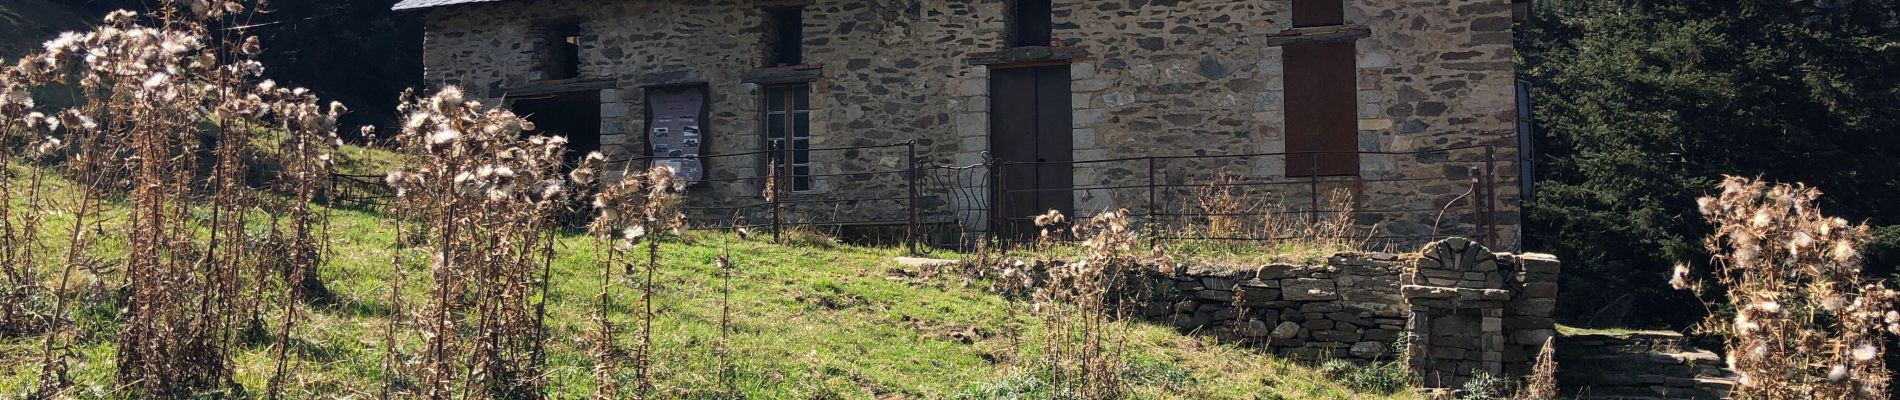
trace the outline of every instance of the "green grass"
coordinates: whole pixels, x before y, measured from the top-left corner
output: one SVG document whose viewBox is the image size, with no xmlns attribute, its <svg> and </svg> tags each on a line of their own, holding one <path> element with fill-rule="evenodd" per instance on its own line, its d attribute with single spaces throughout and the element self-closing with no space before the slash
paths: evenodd
<svg viewBox="0 0 1900 400">
<path fill-rule="evenodd" d="M 713 345 L 718 339 L 719 274 L 711 262 L 723 249 L 731 249 L 738 275 L 733 284 L 732 370 L 745 398 L 1041 398 L 1051 393 L 1030 363 L 1037 352 L 1030 340 L 1015 341 L 1005 334 L 1013 324 L 1036 332 L 1036 319 L 1008 312 L 1009 301 L 948 278 L 908 278 L 892 273 L 899 250 L 845 246 L 783 246 L 720 234 L 695 235 L 696 244 L 668 243 L 662 246 L 665 261 L 660 273 L 655 331 L 659 385 L 668 398 L 706 398 L 717 390 Z M 375 398 L 385 374 L 381 364 L 393 257 L 400 257 L 407 279 L 407 308 L 422 304 L 426 274 L 420 249 L 392 255 L 393 222 L 375 213 L 333 209 L 332 250 L 320 274 L 337 296 L 337 304 L 313 310 L 291 337 L 295 358 L 285 398 Z M 1164 326 L 1122 322 L 1113 328 L 1126 330 L 1129 366 L 1122 374 L 1135 386 L 1133 398 L 1260 398 L 1333 399 L 1407 396 L 1357 393 L 1304 366 L 1253 351 L 1184 336 Z M 548 380 L 552 398 L 584 398 L 593 387 L 585 342 L 598 271 L 594 265 L 595 242 L 583 236 L 561 236 L 548 301 L 550 320 Z M 102 292 L 118 278 L 108 271 L 104 276 L 82 275 L 95 297 L 80 304 L 73 395 L 82 398 L 109 398 L 114 384 L 113 344 L 117 306 Z M 0 339 L 0 399 L 23 395 L 36 381 L 39 337 Z M 237 381 L 254 396 L 260 395 L 272 367 L 268 342 L 238 346 L 232 367 Z M 122 261 L 124 246 L 110 228 L 124 222 L 125 208 L 115 204 L 97 256 L 109 265 Z M 614 318 L 627 325 L 638 293 L 622 289 Z M 70 183 L 51 178 L 48 191 L 55 200 L 73 194 Z M 52 213 L 45 230 L 56 233 L 71 224 L 68 214 Z M 422 340 L 412 331 L 399 338 L 412 356 Z M 14 168 L 14 188 L 25 188 L 20 166 Z M 62 240 L 49 237 L 45 248 L 57 249 Z M 622 341 L 631 348 L 632 332 L 623 330 Z M 960 340 L 957 333 L 978 332 L 974 339 Z M 631 367 L 619 373 L 631 382 Z"/>
</svg>

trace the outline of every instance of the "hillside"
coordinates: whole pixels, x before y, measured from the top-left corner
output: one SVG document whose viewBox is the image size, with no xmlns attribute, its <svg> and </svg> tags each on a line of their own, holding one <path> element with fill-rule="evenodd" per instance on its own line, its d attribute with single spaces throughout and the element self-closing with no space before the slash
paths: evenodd
<svg viewBox="0 0 1900 400">
<path fill-rule="evenodd" d="M 37 48 L 45 41 L 61 32 L 82 29 L 93 21 L 86 14 L 67 5 L 63 5 L 53 0 L 0 0 L 0 59 L 12 59 Z"/>
<path fill-rule="evenodd" d="M 831 245 L 784 246 L 720 234 L 702 234 L 694 244 L 666 243 L 657 299 L 658 386 L 674 397 L 703 398 L 716 389 L 714 345 L 718 340 L 720 280 L 712 261 L 722 250 L 731 250 L 737 275 L 732 282 L 732 364 L 737 383 L 747 398 L 1010 398 L 1047 396 L 1029 363 L 1039 350 L 1029 341 L 1011 339 L 1009 326 L 1036 331 L 1036 319 L 1021 314 L 1022 306 L 979 289 L 982 284 L 901 267 L 892 261 L 898 250 Z M 381 385 L 383 346 L 391 305 L 386 301 L 390 282 L 403 282 L 409 308 L 424 301 L 426 270 L 419 250 L 399 253 L 406 279 L 393 276 L 391 263 L 396 224 L 372 212 L 332 209 L 332 250 L 320 277 L 335 294 L 334 301 L 309 313 L 292 338 L 297 363 L 291 373 L 288 398 L 375 397 Z M 1154 324 L 1117 324 L 1113 329 L 1128 329 L 1129 365 L 1122 373 L 1141 398 L 1256 398 L 1266 392 L 1286 398 L 1361 398 L 1393 395 L 1356 393 L 1306 367 L 1245 349 L 1211 344 Z M 590 264 L 597 247 L 591 238 L 569 235 L 560 238 L 550 299 L 550 391 L 553 398 L 583 398 L 592 391 L 591 360 L 579 339 L 586 336 L 598 272 Z M 87 306 L 80 311 L 72 377 L 81 398 L 112 392 L 117 305 L 109 289 L 118 279 L 109 266 L 82 278 L 91 287 Z M 21 395 L 35 386 L 42 336 L 0 339 L 0 398 Z M 239 347 L 233 367 L 237 381 L 258 396 L 271 370 L 268 338 Z M 123 261 L 123 244 L 107 234 L 97 257 L 107 266 Z M 47 183 L 55 199 L 70 191 L 70 183 L 54 178 Z M 58 230 L 65 216 L 55 213 L 45 229 Z M 41 245 L 58 249 L 60 239 L 49 239 Z M 107 215 L 124 215 L 122 203 Z M 402 337 L 412 347 L 421 339 Z M 25 170 L 14 166 L 16 180 Z"/>
</svg>

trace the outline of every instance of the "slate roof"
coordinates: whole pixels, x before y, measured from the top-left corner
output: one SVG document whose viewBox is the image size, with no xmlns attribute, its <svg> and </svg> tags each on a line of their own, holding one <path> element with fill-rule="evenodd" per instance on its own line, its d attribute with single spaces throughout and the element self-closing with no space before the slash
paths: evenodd
<svg viewBox="0 0 1900 400">
<path fill-rule="evenodd" d="M 503 0 L 401 0 L 391 8 L 396 11 L 412 10 L 452 5 L 493 2 Z"/>
</svg>

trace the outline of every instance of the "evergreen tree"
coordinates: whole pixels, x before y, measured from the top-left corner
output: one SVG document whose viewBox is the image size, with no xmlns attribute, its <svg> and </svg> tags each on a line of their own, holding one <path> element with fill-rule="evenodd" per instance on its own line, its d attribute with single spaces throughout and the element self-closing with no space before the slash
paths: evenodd
<svg viewBox="0 0 1900 400">
<path fill-rule="evenodd" d="M 1551 0 L 1538 3 L 1532 23 L 1520 30 L 1520 73 L 1532 83 L 1540 146 L 1538 192 L 1526 202 L 1528 247 L 1558 253 L 1567 263 L 1560 314 L 1567 323 L 1590 325 L 1680 325 L 1697 320 L 1704 310 L 1665 284 L 1672 263 L 1707 261 L 1697 242 L 1708 230 L 1697 216 L 1694 198 L 1711 192 L 1724 173 L 1811 184 L 1825 191 L 1829 213 L 1867 221 L 1881 228 L 1882 243 L 1869 248 L 1871 275 L 1885 276 L 1900 258 L 1893 249 L 1900 236 L 1900 126 L 1900 0 Z"/>
</svg>

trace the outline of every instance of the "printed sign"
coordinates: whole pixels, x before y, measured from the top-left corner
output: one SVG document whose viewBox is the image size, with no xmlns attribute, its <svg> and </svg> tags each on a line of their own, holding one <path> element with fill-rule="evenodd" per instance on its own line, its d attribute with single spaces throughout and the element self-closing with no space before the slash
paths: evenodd
<svg viewBox="0 0 1900 400">
<path fill-rule="evenodd" d="M 665 166 L 674 168 L 676 177 L 690 185 L 696 184 L 704 178 L 704 167 L 698 155 L 703 153 L 699 115 L 705 112 L 706 95 L 703 87 L 687 87 L 651 88 L 646 92 L 649 110 L 648 137 L 650 153 L 654 158 L 653 166 Z"/>
</svg>

